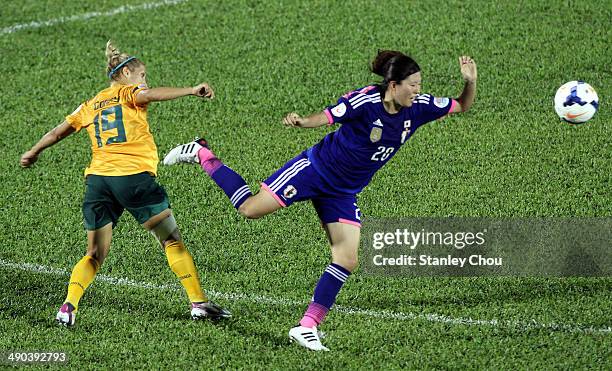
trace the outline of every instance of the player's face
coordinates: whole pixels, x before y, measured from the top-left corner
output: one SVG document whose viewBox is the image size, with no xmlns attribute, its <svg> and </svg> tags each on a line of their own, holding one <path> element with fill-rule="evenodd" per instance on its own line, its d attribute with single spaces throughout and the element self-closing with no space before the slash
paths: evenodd
<svg viewBox="0 0 612 371">
<path fill-rule="evenodd" d="M 130 85 L 136 85 L 145 84 L 146 86 L 146 68 L 144 65 L 140 65 L 142 66 L 136 67 L 133 71 L 129 71 L 127 68 L 124 70 L 127 84 Z"/>
<path fill-rule="evenodd" d="M 407 107 L 411 106 L 413 101 L 416 97 L 416 95 L 420 92 L 421 86 L 421 72 L 416 72 L 405 79 L 396 84 L 395 85 L 395 93 L 394 98 L 396 103 L 402 106 Z"/>
</svg>

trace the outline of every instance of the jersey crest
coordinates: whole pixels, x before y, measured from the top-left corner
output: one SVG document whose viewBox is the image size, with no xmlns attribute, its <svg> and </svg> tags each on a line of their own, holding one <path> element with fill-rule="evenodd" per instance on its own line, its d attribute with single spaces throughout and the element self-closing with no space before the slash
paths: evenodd
<svg viewBox="0 0 612 371">
<path fill-rule="evenodd" d="M 380 127 L 373 127 L 370 134 L 370 141 L 373 143 L 375 143 L 379 141 L 382 137 L 382 128 Z"/>
</svg>

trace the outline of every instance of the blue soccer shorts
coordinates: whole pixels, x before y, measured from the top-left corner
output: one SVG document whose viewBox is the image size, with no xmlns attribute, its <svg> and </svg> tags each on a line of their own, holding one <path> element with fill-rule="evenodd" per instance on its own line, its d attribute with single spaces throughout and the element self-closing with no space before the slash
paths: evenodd
<svg viewBox="0 0 612 371">
<path fill-rule="evenodd" d="M 281 206 L 287 207 L 295 202 L 311 200 L 322 223 L 325 224 L 339 222 L 361 227 L 361 215 L 355 194 L 345 194 L 335 191 L 333 187 L 327 183 L 313 167 L 307 157 L 306 152 L 302 153 L 289 161 L 261 184 L 262 188 L 271 194 Z"/>
</svg>

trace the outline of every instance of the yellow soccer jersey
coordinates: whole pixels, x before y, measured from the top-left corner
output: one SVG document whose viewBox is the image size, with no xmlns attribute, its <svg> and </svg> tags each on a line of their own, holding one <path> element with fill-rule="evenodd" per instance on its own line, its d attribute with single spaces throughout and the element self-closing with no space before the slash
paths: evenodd
<svg viewBox="0 0 612 371">
<path fill-rule="evenodd" d="M 90 174 L 109 176 L 115 176 L 130 175 L 143 172 L 148 172 L 157 175 L 158 154 L 156 146 L 148 125 L 146 107 L 136 105 L 135 100 L 136 94 L 147 87 L 144 85 L 115 85 L 99 92 L 96 96 L 80 105 L 72 114 L 66 117 L 66 121 L 79 132 L 83 127 L 87 130 L 92 144 L 92 160 L 90 165 L 85 171 L 86 176 Z"/>
</svg>

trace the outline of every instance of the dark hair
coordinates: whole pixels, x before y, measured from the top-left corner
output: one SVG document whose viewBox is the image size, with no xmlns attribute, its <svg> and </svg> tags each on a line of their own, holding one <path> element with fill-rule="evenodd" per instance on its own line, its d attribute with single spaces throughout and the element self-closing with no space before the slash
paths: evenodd
<svg viewBox="0 0 612 371">
<path fill-rule="evenodd" d="M 420 71 L 420 68 L 416 62 L 410 57 L 398 51 L 388 50 L 379 50 L 377 55 L 371 64 L 370 69 L 373 73 L 383 77 L 383 81 L 379 86 L 381 91 L 384 95 L 390 81 L 400 82 L 410 75 Z"/>
</svg>

